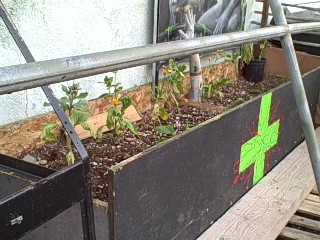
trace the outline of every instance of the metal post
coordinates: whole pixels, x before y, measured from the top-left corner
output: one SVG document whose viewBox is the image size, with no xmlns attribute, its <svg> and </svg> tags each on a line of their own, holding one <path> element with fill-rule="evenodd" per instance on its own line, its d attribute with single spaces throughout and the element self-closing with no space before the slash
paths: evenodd
<svg viewBox="0 0 320 240">
<path fill-rule="evenodd" d="M 282 47 L 288 64 L 290 75 L 291 83 L 302 127 L 303 132 L 305 137 L 315 177 L 318 189 L 319 189 L 320 185 L 320 155 L 319 148 L 316 137 L 315 133 L 312 119 L 308 104 L 308 103 L 300 71 L 291 35 L 292 34 L 288 33 L 286 35 L 280 38 Z M 286 26 L 287 24 L 286 18 L 279 0 L 269 0 L 275 21 L 276 25 Z"/>
</svg>

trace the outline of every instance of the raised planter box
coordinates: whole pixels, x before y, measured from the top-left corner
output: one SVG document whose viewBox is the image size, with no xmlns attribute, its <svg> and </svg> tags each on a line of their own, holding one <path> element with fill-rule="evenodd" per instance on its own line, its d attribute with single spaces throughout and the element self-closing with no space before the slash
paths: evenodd
<svg viewBox="0 0 320 240">
<path fill-rule="evenodd" d="M 108 203 L 95 201 L 95 215 L 97 235 L 97 239 L 195 239 L 257 182 L 303 140 L 302 132 L 290 84 L 288 83 L 268 93 L 203 123 L 192 129 L 127 160 L 113 167 L 108 175 L 109 194 L 111 198 Z M 28 234 L 21 239 L 81 239 L 80 209 L 77 205 Z M 320 88 L 320 68 L 304 74 L 303 78 L 312 114 L 314 114 Z M 272 72 L 273 58 L 269 57 L 266 69 L 268 73 Z M 272 50 L 276 55 L 282 50 Z"/>
</svg>

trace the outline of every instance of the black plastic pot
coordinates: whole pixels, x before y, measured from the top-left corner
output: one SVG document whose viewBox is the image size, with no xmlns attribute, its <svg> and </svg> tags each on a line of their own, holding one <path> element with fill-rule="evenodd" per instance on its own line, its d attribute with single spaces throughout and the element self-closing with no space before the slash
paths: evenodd
<svg viewBox="0 0 320 240">
<path fill-rule="evenodd" d="M 258 83 L 256 82 L 261 82 L 263 79 L 265 63 L 266 63 L 266 59 L 262 58 L 261 61 L 256 59 L 257 60 L 251 60 L 249 64 L 245 64 L 244 68 L 243 69 L 243 75 L 247 81 L 253 82 Z"/>
</svg>

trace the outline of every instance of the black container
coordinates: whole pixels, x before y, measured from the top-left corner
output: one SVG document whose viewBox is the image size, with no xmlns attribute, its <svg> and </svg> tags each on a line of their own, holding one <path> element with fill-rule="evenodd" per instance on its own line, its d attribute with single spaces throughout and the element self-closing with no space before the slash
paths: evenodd
<svg viewBox="0 0 320 240">
<path fill-rule="evenodd" d="M 253 82 L 258 83 L 256 82 L 260 82 L 263 80 L 265 63 L 266 63 L 266 59 L 262 58 L 261 61 L 256 59 L 257 60 L 251 60 L 249 64 L 245 64 L 243 70 L 243 75 L 247 81 Z"/>
</svg>

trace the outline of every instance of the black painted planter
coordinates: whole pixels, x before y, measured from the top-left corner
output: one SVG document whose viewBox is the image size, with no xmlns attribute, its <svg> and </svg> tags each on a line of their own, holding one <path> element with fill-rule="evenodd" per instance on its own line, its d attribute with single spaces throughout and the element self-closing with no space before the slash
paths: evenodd
<svg viewBox="0 0 320 240">
<path fill-rule="evenodd" d="M 259 82 L 263 81 L 264 72 L 265 62 L 266 64 L 266 59 L 262 58 L 261 61 L 256 59 L 257 60 L 251 60 L 249 64 L 245 64 L 243 70 L 243 75 L 247 81 L 254 82 L 256 83 Z"/>
<path fill-rule="evenodd" d="M 254 185 L 254 161 L 247 168 L 243 168 L 243 149 L 259 136 L 258 124 L 261 119 L 267 119 L 266 128 L 275 136 L 272 126 L 278 124 L 276 143 L 267 149 L 260 147 L 253 149 L 257 155 L 264 157 L 262 174 L 266 174 L 303 140 L 302 132 L 290 84 L 287 83 L 262 96 L 256 98 L 223 114 L 205 122 L 190 130 L 129 159 L 111 168 L 108 174 L 109 196 L 109 204 L 96 201 L 94 206 L 97 236 L 98 240 L 114 239 L 118 240 L 137 239 L 161 239 L 165 240 L 170 239 L 193 240 L 203 232 Z M 54 219 L 25 236 L 22 240 L 41 239 L 55 240 L 67 238 L 71 240 L 78 240 L 81 236 L 80 211 L 78 206 L 74 206 Z M 320 87 L 320 68 L 303 76 L 306 91 L 312 115 L 314 113 Z M 270 111 L 262 111 L 265 107 Z"/>
</svg>

